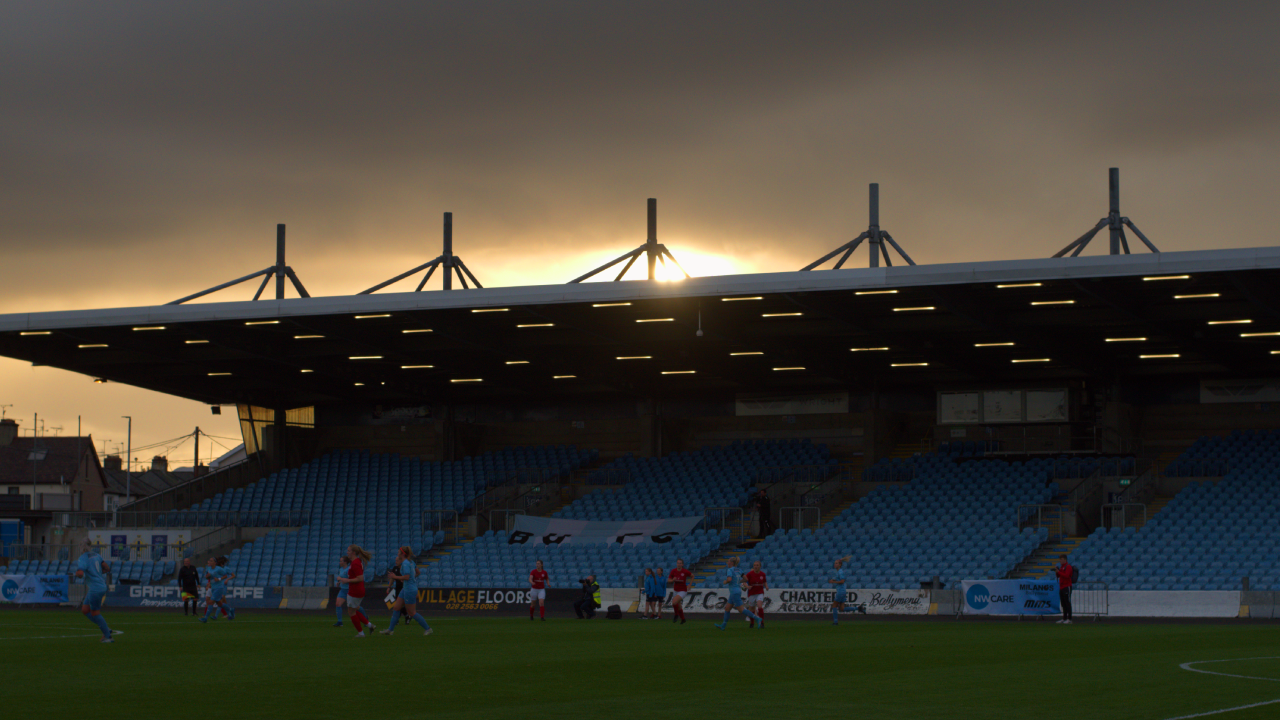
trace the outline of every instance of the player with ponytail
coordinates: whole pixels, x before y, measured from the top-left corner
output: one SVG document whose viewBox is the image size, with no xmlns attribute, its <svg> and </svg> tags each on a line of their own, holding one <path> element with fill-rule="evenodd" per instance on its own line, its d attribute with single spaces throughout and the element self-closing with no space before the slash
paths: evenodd
<svg viewBox="0 0 1280 720">
<path fill-rule="evenodd" d="M 424 630 L 424 635 L 430 635 L 433 631 L 416 608 L 418 596 L 417 569 L 411 548 L 403 545 L 399 549 L 396 559 L 396 564 L 387 574 L 389 579 L 402 584 L 392 608 L 392 617 L 389 628 L 380 632 L 384 635 L 391 635 L 399 621 L 402 614 L 410 620 L 418 623 Z"/>
</svg>

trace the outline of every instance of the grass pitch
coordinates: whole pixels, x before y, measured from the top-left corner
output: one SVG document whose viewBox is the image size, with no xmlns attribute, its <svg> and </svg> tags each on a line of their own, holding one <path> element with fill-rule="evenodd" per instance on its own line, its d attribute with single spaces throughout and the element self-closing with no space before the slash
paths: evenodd
<svg viewBox="0 0 1280 720">
<path fill-rule="evenodd" d="M 1183 717 L 1280 699 L 1280 624 L 1131 624 L 1079 622 L 1069 627 L 1046 622 L 892 622 L 858 619 L 834 627 L 827 621 L 780 620 L 752 632 L 736 616 L 726 632 L 712 627 L 719 617 L 701 616 L 681 627 L 665 621 L 498 618 L 429 618 L 436 634 L 425 638 L 417 625 L 401 626 L 394 636 L 356 639 L 349 623 L 334 629 L 332 614 L 240 613 L 238 620 L 201 623 L 174 613 L 106 611 L 112 629 L 123 631 L 114 644 L 99 644 L 96 628 L 75 611 L 0 611 L 0 671 L 4 716 L 19 718 L 56 714 L 72 717 L 113 718 L 217 717 L 222 718 L 433 718 L 647 720 L 664 717 L 736 716 L 754 718 L 1034 718 L 1041 720 Z M 1280 702 L 1223 713 L 1224 720 L 1280 718 Z M 1234 660 L 1194 666 L 1237 677 L 1189 672 L 1180 664 L 1208 660 Z M 378 612 L 374 620 L 385 629 L 388 615 Z"/>
</svg>

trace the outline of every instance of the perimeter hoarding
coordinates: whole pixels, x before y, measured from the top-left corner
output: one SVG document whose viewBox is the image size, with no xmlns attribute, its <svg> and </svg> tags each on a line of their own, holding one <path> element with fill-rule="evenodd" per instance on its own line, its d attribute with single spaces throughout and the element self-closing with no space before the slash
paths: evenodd
<svg viewBox="0 0 1280 720">
<path fill-rule="evenodd" d="M 69 601 L 69 575 L 0 575 L 0 604 L 59 604 Z"/>
<path fill-rule="evenodd" d="M 930 591 L 922 589 L 848 589 L 843 613 L 861 612 L 860 607 L 868 614 L 927 615 L 930 609 Z M 800 589 L 771 589 L 763 593 L 765 612 L 771 614 L 830 614 L 836 594 L 831 588 L 816 589 L 804 588 Z M 687 594 L 684 605 L 685 611 L 693 613 L 714 613 L 723 612 L 728 595 L 727 589 L 694 589 Z M 663 608 L 670 608 L 674 594 L 669 590 Z M 747 602 L 745 594 L 742 601 Z"/>
<path fill-rule="evenodd" d="M 1061 613 L 1058 582 L 1055 578 L 1050 580 L 1023 579 L 1017 580 L 984 580 L 980 581 L 966 580 L 962 582 L 963 614 L 988 615 L 1051 615 Z"/>
</svg>

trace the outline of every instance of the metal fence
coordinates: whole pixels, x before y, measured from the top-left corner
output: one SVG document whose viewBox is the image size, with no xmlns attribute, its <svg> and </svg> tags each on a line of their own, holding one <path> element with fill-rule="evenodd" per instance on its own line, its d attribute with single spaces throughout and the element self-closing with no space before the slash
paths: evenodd
<svg viewBox="0 0 1280 720">
<path fill-rule="evenodd" d="M 421 520 L 423 534 L 440 530 L 453 533 L 454 540 L 463 535 L 461 519 L 458 512 L 452 509 L 428 509 L 422 511 Z"/>
<path fill-rule="evenodd" d="M 95 543 L 92 548 L 108 561 L 137 562 L 156 562 L 202 556 L 219 549 L 237 540 L 236 527 L 221 527 L 187 542 L 171 543 L 149 543 L 140 541 L 113 544 Z M 79 542 L 75 543 L 29 545 L 9 544 L 9 561 L 59 562 L 76 561 L 80 555 Z"/>
<path fill-rule="evenodd" d="M 1080 581 L 1074 584 L 1071 593 L 1071 601 L 1074 616 L 1093 616 L 1095 620 L 1109 614 L 1109 587 L 1107 583 L 1099 581 Z"/>
<path fill-rule="evenodd" d="M 1059 538 L 1066 535 L 1066 524 L 1067 510 L 1063 506 L 1054 504 L 1028 504 L 1018 506 L 1017 517 L 1017 526 L 1019 530 L 1027 528 L 1047 528 L 1050 538 Z"/>
<path fill-rule="evenodd" d="M 1142 503 L 1129 503 L 1119 502 L 1117 503 L 1103 503 L 1100 509 L 1100 516 L 1099 527 L 1111 528 L 1116 527 L 1124 528 L 1137 518 L 1137 511 L 1140 509 L 1143 525 L 1147 522 L 1147 506 Z"/>
<path fill-rule="evenodd" d="M 740 540 L 746 538 L 748 531 L 746 520 L 746 514 L 743 508 L 729 506 L 725 507 L 709 507 L 704 509 L 704 518 L 703 525 L 704 529 L 711 529 L 722 530 L 728 528 L 733 533 L 737 533 L 731 537 Z"/>
<path fill-rule="evenodd" d="M 112 528 L 182 528 L 236 526 L 241 527 L 299 527 L 310 523 L 310 511 L 294 510 L 273 511 L 136 511 L 57 513 L 53 515 L 53 523 L 62 527 L 95 529 Z"/>
<path fill-rule="evenodd" d="M 786 530 L 795 529 L 814 528 L 821 524 L 821 513 L 819 508 L 814 506 L 793 506 L 780 508 L 779 518 L 780 522 L 779 529 Z"/>
</svg>

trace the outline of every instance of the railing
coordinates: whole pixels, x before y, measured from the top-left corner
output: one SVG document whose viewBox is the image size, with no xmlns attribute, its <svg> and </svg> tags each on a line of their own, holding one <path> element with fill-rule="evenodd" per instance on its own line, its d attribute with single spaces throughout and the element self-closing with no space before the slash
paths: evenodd
<svg viewBox="0 0 1280 720">
<path fill-rule="evenodd" d="M 256 453 L 241 461 L 218 469 L 200 477 L 122 506 L 120 510 L 160 512 L 190 507 L 229 489 L 239 488 L 266 476 L 263 470 L 260 454 Z"/>
<path fill-rule="evenodd" d="M 1086 518 L 1092 517 L 1093 513 L 1101 507 L 1104 495 L 1104 485 L 1100 478 L 1095 481 L 1092 477 L 1089 482 L 1081 483 L 1070 493 L 1066 506 L 1075 513 L 1077 522 L 1087 526 Z M 1076 536 L 1087 534 L 1078 526 L 1075 532 Z"/>
<path fill-rule="evenodd" d="M 518 508 L 497 508 L 489 511 L 488 516 L 489 530 L 500 530 L 508 533 L 512 532 L 514 525 L 513 519 L 516 515 L 525 514 L 524 511 Z M 496 522 L 495 515 L 501 516 L 502 520 L 501 526 Z"/>
<path fill-rule="evenodd" d="M 800 529 L 817 527 L 821 521 L 821 514 L 819 508 L 811 506 L 794 506 L 781 508 L 779 528 L 784 530 L 793 529 Z"/>
<path fill-rule="evenodd" d="M 189 511 L 146 512 L 129 511 L 105 512 L 55 513 L 53 520 L 55 525 L 74 528 L 173 528 L 233 526 L 244 527 L 299 527 L 310 523 L 310 511 L 298 510 L 258 511 Z"/>
<path fill-rule="evenodd" d="M 704 518 L 703 525 L 704 529 L 717 529 L 722 530 L 727 528 L 733 531 L 735 526 L 731 519 L 735 514 L 737 518 L 736 529 L 737 533 L 736 539 L 741 540 L 747 538 L 746 513 L 742 507 L 708 507 L 704 509 Z"/>
<path fill-rule="evenodd" d="M 1140 508 L 1142 512 L 1143 526 L 1147 521 L 1147 506 L 1142 503 L 1115 502 L 1117 503 L 1105 503 L 1101 506 L 1099 527 L 1127 527 L 1130 519 L 1129 510 L 1133 508 Z M 1107 523 L 1108 514 L 1110 518 L 1110 524 Z"/>
<path fill-rule="evenodd" d="M 179 561 L 183 558 L 198 557 L 237 540 L 238 534 L 235 527 L 228 526 L 219 528 L 184 543 L 94 543 L 93 547 L 106 561 L 139 562 L 149 561 L 156 562 L 170 560 Z M 75 561 L 80 555 L 79 543 L 66 543 L 62 544 L 28 545 L 9 544 L 10 560 L 14 562 L 26 560 L 42 562 Z"/>
<path fill-rule="evenodd" d="M 1230 460 L 1214 458 L 1180 458 L 1174 460 L 1165 468 L 1157 468 L 1157 472 L 1164 477 L 1221 477 L 1227 475 L 1232 469 L 1233 465 Z"/>
<path fill-rule="evenodd" d="M 1029 527 L 1034 528 L 1048 528 L 1050 538 L 1060 538 L 1066 535 L 1065 518 L 1065 509 L 1062 505 L 1050 504 L 1026 504 L 1018 506 L 1017 525 L 1019 530 Z"/>
<path fill-rule="evenodd" d="M 1100 616 L 1109 615 L 1109 587 L 1106 582 L 1094 581 L 1079 581 L 1072 586 L 1071 597 L 1073 615 L 1094 615 L 1095 622 Z"/>
<path fill-rule="evenodd" d="M 1155 485 L 1159 477 L 1158 470 L 1153 461 L 1141 474 L 1134 478 L 1126 488 L 1112 500 L 1117 503 L 1149 502 L 1155 495 Z"/>
<path fill-rule="evenodd" d="M 449 516 L 453 517 L 452 528 L 455 540 L 462 536 L 462 529 L 461 520 L 458 512 L 452 509 L 427 509 L 422 511 L 421 519 L 423 535 L 429 532 L 433 533 L 438 530 L 448 530 L 447 523 Z"/>
</svg>

